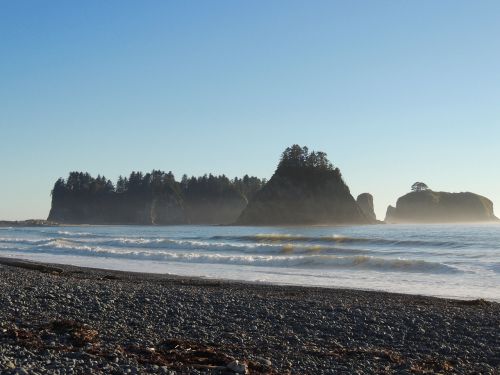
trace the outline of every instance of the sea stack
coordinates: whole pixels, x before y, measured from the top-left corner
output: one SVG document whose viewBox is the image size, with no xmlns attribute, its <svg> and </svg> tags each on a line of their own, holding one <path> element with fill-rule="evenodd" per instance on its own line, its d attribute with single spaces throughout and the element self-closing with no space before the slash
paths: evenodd
<svg viewBox="0 0 500 375">
<path fill-rule="evenodd" d="M 385 221 L 388 223 L 436 223 L 459 222 L 480 222 L 497 221 L 493 211 L 493 205 L 492 201 L 483 196 L 469 192 L 460 193 L 436 192 L 428 189 L 411 192 L 399 198 L 395 207 L 391 206 L 388 207 Z"/>
<path fill-rule="evenodd" d="M 348 187 L 343 180 L 339 169 L 332 166 L 324 152 L 309 152 L 308 148 L 294 145 L 285 150 L 274 174 L 269 181 L 250 201 L 237 220 L 237 224 L 244 225 L 300 225 L 323 224 L 366 224 L 375 222 L 364 214 L 351 194 Z"/>
<path fill-rule="evenodd" d="M 366 217 L 372 221 L 376 221 L 376 215 L 374 211 L 373 197 L 371 194 L 367 193 L 363 193 L 357 196 L 356 202 L 361 209 Z"/>
</svg>

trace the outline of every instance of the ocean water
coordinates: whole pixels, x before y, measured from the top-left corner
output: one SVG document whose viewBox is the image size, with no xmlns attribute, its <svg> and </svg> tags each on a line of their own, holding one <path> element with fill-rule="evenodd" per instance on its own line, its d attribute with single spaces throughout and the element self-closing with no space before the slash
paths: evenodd
<svg viewBox="0 0 500 375">
<path fill-rule="evenodd" d="M 81 226 L 26 228 L 0 228 L 0 256 L 56 263 L 95 267 L 99 268 L 217 278 L 281 284 L 364 289 L 457 298 L 481 298 L 500 301 L 500 224 L 474 225 L 461 224 L 457 225 L 386 225 L 319 227 L 236 227 L 214 226 Z"/>
</svg>

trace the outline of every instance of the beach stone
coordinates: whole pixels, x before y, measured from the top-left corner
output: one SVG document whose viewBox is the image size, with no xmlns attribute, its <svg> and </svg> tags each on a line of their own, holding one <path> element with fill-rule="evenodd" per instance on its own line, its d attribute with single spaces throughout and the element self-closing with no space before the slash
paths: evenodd
<svg viewBox="0 0 500 375">
<path fill-rule="evenodd" d="M 258 362 L 266 366 L 271 366 L 272 364 L 272 363 L 269 359 L 261 357 L 258 357 L 256 358 Z"/>
<path fill-rule="evenodd" d="M 248 359 L 264 373 L 285 374 L 365 374 L 386 373 L 411 374 L 414 367 L 424 373 L 495 374 L 500 364 L 498 334 L 500 319 L 500 304 L 492 303 L 478 305 L 443 299 L 348 290 L 246 285 L 220 281 L 178 280 L 169 276 L 124 276 L 119 279 L 102 280 L 103 271 L 82 269 L 79 273 L 65 272 L 58 276 L 7 266 L 0 269 L 0 374 L 13 375 L 16 367 L 25 369 L 29 374 L 121 374 L 125 373 L 206 374 L 206 369 L 194 369 L 188 355 L 198 348 L 226 359 L 223 363 L 232 365 L 211 368 L 212 373 L 235 375 L 249 372 Z M 169 352 L 179 356 L 178 369 L 156 366 L 165 363 L 156 361 Z M 76 322 L 55 331 L 49 323 L 64 320 Z M 96 330 L 100 334 L 90 341 L 84 335 L 89 330 Z M 41 343 L 41 349 L 32 348 L 32 343 Z M 54 301 L 44 299 L 49 294 L 54 294 Z M 151 300 L 147 306 L 143 303 L 145 298 Z M 96 308 L 96 301 L 100 301 L 102 308 Z M 172 345 L 162 344 L 172 338 Z M 67 293 L 73 296 L 71 301 L 66 298 Z"/>
<path fill-rule="evenodd" d="M 226 367 L 230 370 L 238 374 L 246 374 L 248 370 L 247 369 L 247 365 L 236 360 L 234 361 L 229 363 Z"/>
</svg>

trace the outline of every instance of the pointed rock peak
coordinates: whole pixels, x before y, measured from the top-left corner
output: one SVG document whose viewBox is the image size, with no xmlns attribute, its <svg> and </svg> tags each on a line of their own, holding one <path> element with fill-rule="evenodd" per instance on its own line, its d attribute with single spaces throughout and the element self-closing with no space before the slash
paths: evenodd
<svg viewBox="0 0 500 375">
<path fill-rule="evenodd" d="M 372 222 L 364 214 L 350 193 L 349 189 L 343 180 L 339 169 L 333 166 L 324 152 L 309 151 L 306 146 L 292 145 L 283 152 L 275 172 L 269 181 L 251 200 L 236 223 L 246 225 L 283 225 L 368 223 Z"/>
</svg>

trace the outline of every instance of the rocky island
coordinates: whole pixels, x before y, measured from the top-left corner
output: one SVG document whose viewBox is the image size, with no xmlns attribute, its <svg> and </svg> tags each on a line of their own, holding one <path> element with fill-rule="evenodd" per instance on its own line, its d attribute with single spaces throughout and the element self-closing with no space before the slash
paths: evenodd
<svg viewBox="0 0 500 375">
<path fill-rule="evenodd" d="M 460 222 L 489 222 L 498 220 L 494 214 L 492 201 L 483 196 L 469 192 L 458 193 L 442 192 L 438 192 L 428 189 L 426 185 L 421 183 L 417 183 L 412 186 L 413 191 L 399 198 L 395 207 L 391 206 L 388 207 L 385 221 L 388 223 L 437 223 Z"/>
<path fill-rule="evenodd" d="M 207 175 L 188 178 L 185 174 L 179 183 L 172 173 L 154 170 L 150 173 L 132 172 L 128 178 L 122 177 L 114 184 L 103 176 L 92 177 L 89 173 L 71 172 L 66 180 L 62 178 L 57 180 L 52 191 L 52 203 L 48 220 L 68 224 L 128 224 L 151 225 L 201 224 L 275 225 L 346 224 L 368 224 L 376 222 L 373 206 L 373 197 L 367 193 L 361 194 L 356 202 L 343 180 L 339 169 L 332 166 L 324 152 L 311 152 L 305 147 L 294 145 L 285 150 L 277 169 L 270 181 L 248 176 L 231 180 L 224 176 Z"/>
<path fill-rule="evenodd" d="M 52 204 L 48 220 L 73 224 L 128 224 L 151 225 L 190 224 L 230 224 L 236 220 L 248 201 L 265 182 L 255 177 L 246 176 L 231 180 L 225 176 L 206 175 L 188 178 L 185 174 L 179 183 L 172 173 L 154 170 L 150 173 L 132 172 L 128 178 L 120 177 L 115 185 L 103 176 L 93 177 L 89 173 L 71 172 L 66 180 L 61 178 L 57 180 L 52 191 Z"/>
<path fill-rule="evenodd" d="M 237 222 L 242 225 L 290 225 L 333 224 L 368 224 L 374 222 L 373 218 L 366 215 L 351 194 L 347 185 L 343 180 L 339 169 L 334 167 L 328 160 L 324 152 L 309 152 L 308 148 L 294 145 L 285 150 L 274 174 L 266 185 L 256 193 L 254 197 L 243 211 Z"/>
<path fill-rule="evenodd" d="M 373 197 L 371 194 L 367 193 L 363 193 L 357 196 L 356 202 L 361 209 L 366 217 L 372 221 L 376 221 L 376 215 L 374 209 Z"/>
</svg>

